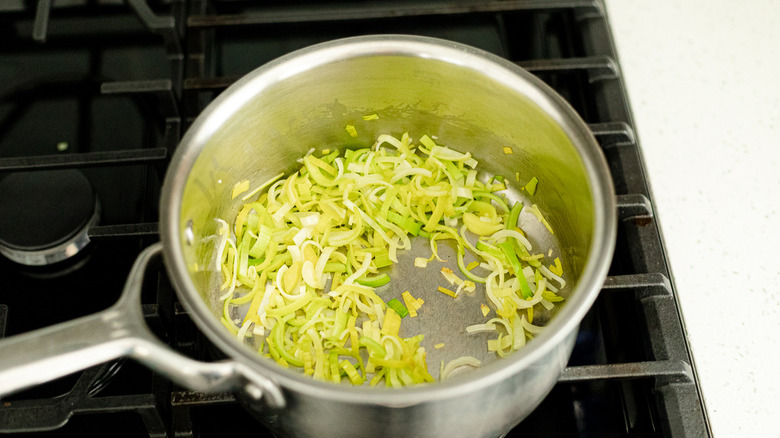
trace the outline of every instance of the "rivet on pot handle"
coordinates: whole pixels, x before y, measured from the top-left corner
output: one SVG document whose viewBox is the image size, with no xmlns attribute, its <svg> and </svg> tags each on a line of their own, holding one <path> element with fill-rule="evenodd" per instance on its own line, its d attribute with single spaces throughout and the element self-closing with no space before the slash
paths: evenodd
<svg viewBox="0 0 780 438">
<path fill-rule="evenodd" d="M 145 270 L 151 260 L 160 254 L 163 245 L 157 243 L 145 249 L 138 257 L 132 268 L 119 301 L 106 310 L 70 321 L 0 340 L 0 397 L 58 378 L 119 357 L 128 357 L 136 360 L 185 387 L 202 392 L 242 391 L 254 399 L 263 399 L 269 408 L 282 408 L 286 404 L 280 389 L 275 383 L 257 373 L 244 364 L 234 361 L 207 363 L 194 360 L 175 352 L 157 338 L 145 324 L 140 305 L 140 295 Z"/>
</svg>

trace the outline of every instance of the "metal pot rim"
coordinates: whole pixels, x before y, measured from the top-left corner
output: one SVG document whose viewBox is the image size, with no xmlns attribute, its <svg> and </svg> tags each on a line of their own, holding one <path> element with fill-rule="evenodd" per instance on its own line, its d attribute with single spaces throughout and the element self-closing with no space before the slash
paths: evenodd
<svg viewBox="0 0 780 438">
<path fill-rule="evenodd" d="M 454 42 L 434 38 L 405 35 L 374 35 L 340 39 L 308 47 L 281 57 L 262 66 L 243 77 L 217 97 L 200 115 L 188 130 L 172 158 L 164 183 L 161 198 L 161 238 L 164 248 L 165 265 L 182 303 L 200 329 L 231 358 L 244 363 L 288 390 L 304 393 L 315 391 L 323 397 L 349 402 L 394 406 L 402 406 L 467 394 L 487 385 L 497 383 L 529 366 L 576 331 L 580 322 L 597 297 L 610 263 L 616 236 L 616 209 L 614 191 L 606 162 L 594 137 L 574 109 L 553 90 L 539 79 L 511 62 L 482 50 Z M 239 345 L 212 314 L 200 298 L 188 274 L 183 254 L 177 250 L 183 242 L 179 227 L 183 193 L 189 173 L 208 138 L 246 102 L 272 84 L 318 66 L 351 58 L 382 55 L 433 58 L 477 71 L 529 97 L 559 124 L 577 149 L 587 172 L 594 205 L 594 238 L 578 283 L 568 302 L 548 325 L 545 330 L 521 350 L 504 359 L 449 381 L 401 389 L 386 390 L 318 382 L 259 359 L 255 353 Z"/>
</svg>

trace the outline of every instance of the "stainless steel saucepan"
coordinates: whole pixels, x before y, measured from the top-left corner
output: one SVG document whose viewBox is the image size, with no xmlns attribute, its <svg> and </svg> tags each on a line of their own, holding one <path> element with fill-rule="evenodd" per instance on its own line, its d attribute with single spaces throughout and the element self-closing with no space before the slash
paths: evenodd
<svg viewBox="0 0 780 438">
<path fill-rule="evenodd" d="M 570 355 L 580 321 L 595 300 L 610 264 L 616 229 L 614 192 L 602 152 L 585 124 L 562 98 L 531 74 L 494 55 L 461 44 L 423 37 L 389 35 L 349 38 L 313 46 L 272 61 L 243 77 L 211 103 L 190 127 L 171 161 L 163 186 L 160 225 L 161 241 L 140 254 L 118 303 L 98 314 L 0 341 L 0 396 L 119 357 L 130 357 L 186 387 L 201 391 L 231 391 L 278 435 L 301 437 L 402 436 L 490 437 L 504 434 L 532 411 L 552 388 Z M 483 367 L 442 382 L 402 389 L 359 387 L 319 382 L 277 365 L 241 344 L 221 325 L 220 277 L 213 269 L 215 218 L 229 218 L 238 210 L 241 199 L 231 200 L 230 193 L 235 183 L 248 179 L 256 184 L 274 175 L 296 169 L 296 160 L 312 148 L 368 147 L 382 133 L 397 135 L 406 132 L 413 137 L 436 135 L 440 143 L 473 155 L 488 174 L 508 176 L 510 198 L 535 202 L 547 216 L 555 235 L 531 219 L 527 221 L 529 238 L 540 248 L 552 248 L 562 261 L 568 284 L 561 292 L 567 300 L 547 318 L 547 327 L 521 350 L 499 361 L 486 351 L 484 339 L 465 333 L 465 325 L 478 322 L 480 296 L 455 299 L 431 292 L 442 282 L 437 268 L 422 270 L 402 261 L 391 272 L 392 281 L 378 292 L 387 299 L 410 288 L 427 302 L 408 330 L 425 334 L 427 343 L 444 342 L 446 347 L 439 350 L 427 345 L 429 368 L 435 371 L 440 362 L 465 353 L 483 359 Z M 145 267 L 160 252 L 179 297 L 199 329 L 228 359 L 206 364 L 181 356 L 159 341 L 144 324 L 139 297 Z M 537 177 L 541 184 L 532 199 L 515 184 L 515 174 Z M 345 133 L 346 124 L 353 124 L 360 135 L 355 139 Z M 378 113 L 378 120 L 363 121 L 362 115 Z"/>
</svg>

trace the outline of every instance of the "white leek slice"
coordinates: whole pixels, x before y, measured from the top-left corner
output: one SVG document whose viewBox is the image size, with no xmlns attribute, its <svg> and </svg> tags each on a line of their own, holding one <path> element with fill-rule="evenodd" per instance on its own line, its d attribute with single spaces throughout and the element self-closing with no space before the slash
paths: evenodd
<svg viewBox="0 0 780 438">
<path fill-rule="evenodd" d="M 474 324 L 466 327 L 466 331 L 469 333 L 490 332 L 496 331 L 496 327 L 495 324 L 490 324 L 485 323 L 481 324 Z"/>
<path fill-rule="evenodd" d="M 466 366 L 476 368 L 481 365 L 481 361 L 473 356 L 461 356 L 449 362 L 444 368 L 440 375 L 440 379 L 443 381 L 449 378 L 453 371 L 461 367 Z"/>
<path fill-rule="evenodd" d="M 556 280 L 559 284 L 561 289 L 565 287 L 566 283 L 564 279 L 550 271 L 550 270 L 543 265 L 542 265 L 538 268 L 542 274 L 549 279 Z"/>
<path fill-rule="evenodd" d="M 532 246 L 530 242 L 527 238 L 518 232 L 514 230 L 501 230 L 490 236 L 493 240 L 497 241 L 504 238 L 508 237 L 513 238 L 523 245 L 528 251 L 532 250 Z"/>
</svg>

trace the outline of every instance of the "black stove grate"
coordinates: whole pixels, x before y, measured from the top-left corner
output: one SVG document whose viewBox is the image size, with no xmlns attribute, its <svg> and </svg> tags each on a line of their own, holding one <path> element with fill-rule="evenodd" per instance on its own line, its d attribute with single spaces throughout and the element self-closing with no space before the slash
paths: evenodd
<svg viewBox="0 0 780 438">
<path fill-rule="evenodd" d="M 0 259 L 0 272 L 5 284 L 0 294 L 0 335 L 12 335 L 98 311 L 115 302 L 133 261 L 142 248 L 156 241 L 159 192 L 168 161 L 186 127 L 219 92 L 255 67 L 293 50 L 335 38 L 374 33 L 407 33 L 450 39 L 490 51 L 530 70 L 564 96 L 588 123 L 607 156 L 618 197 L 618 240 L 610 272 L 599 298 L 582 323 L 574 353 L 558 384 L 536 411 L 507 436 L 685 437 L 711 435 L 687 342 L 622 79 L 603 2 L 596 0 L 540 0 L 403 2 L 343 2 L 291 1 L 281 4 L 244 0 L 17 0 L 0 5 L 0 171 L 0 178 L 10 173 L 79 168 L 92 180 L 103 209 L 101 223 L 88 232 L 93 243 L 85 253 L 55 266 L 31 269 Z M 264 431 L 230 394 L 203 394 L 182 389 L 131 361 L 118 360 L 8 397 L 0 402 L 0 431 L 25 436 L 145 436 L 160 437 L 223 436 L 229 424 L 231 436 L 256 436 Z M 148 324 L 177 350 L 202 359 L 205 342 L 177 301 L 162 268 L 144 289 L 142 300 Z"/>
</svg>

